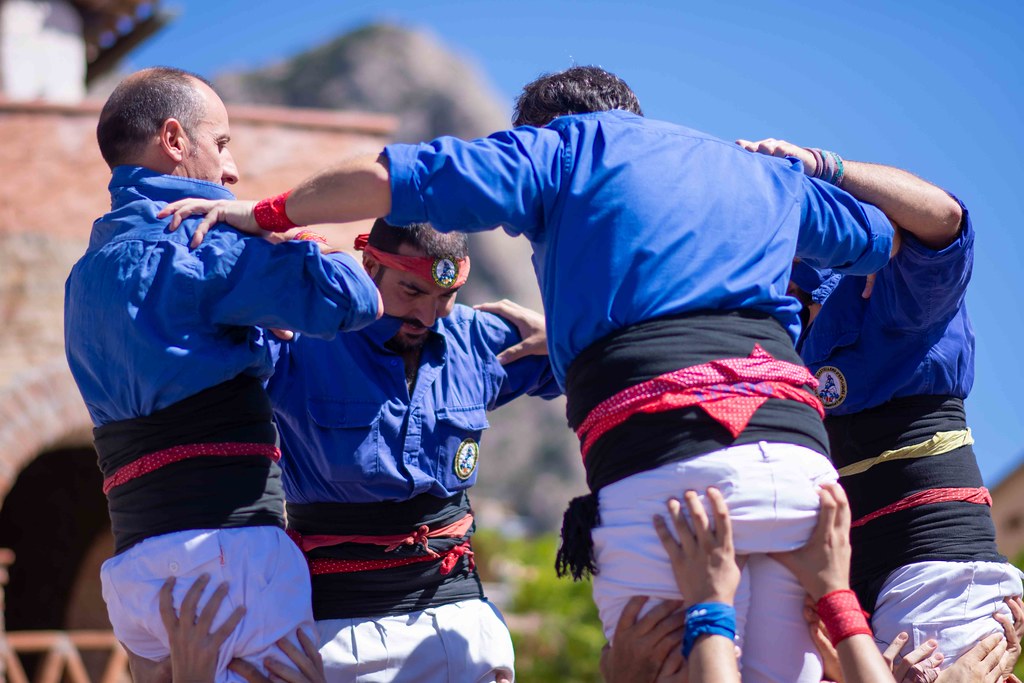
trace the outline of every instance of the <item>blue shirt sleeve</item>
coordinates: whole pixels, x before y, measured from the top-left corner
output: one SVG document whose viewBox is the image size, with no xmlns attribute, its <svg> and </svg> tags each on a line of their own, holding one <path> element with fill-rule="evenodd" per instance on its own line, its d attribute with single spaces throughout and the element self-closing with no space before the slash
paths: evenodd
<svg viewBox="0 0 1024 683">
<path fill-rule="evenodd" d="M 212 230 L 195 253 L 193 280 L 197 307 L 203 318 L 216 324 L 281 328 L 305 333 L 318 338 L 331 338 L 340 330 L 360 329 L 376 320 L 378 301 L 376 286 L 360 264 L 347 254 L 322 254 L 315 243 L 297 240 L 276 245 L 262 239 L 243 236 L 233 230 Z"/>
<path fill-rule="evenodd" d="M 390 163 L 392 206 L 387 221 L 397 226 L 427 221 L 439 231 L 481 231 L 501 226 L 511 235 L 523 234 L 534 241 L 538 239 L 547 216 L 556 199 L 563 165 L 565 147 L 560 133 L 546 128 L 521 127 L 513 130 L 498 132 L 486 138 L 468 141 L 447 136 L 416 145 L 389 145 L 384 152 Z"/>
<path fill-rule="evenodd" d="M 953 243 L 940 250 L 934 250 L 924 245 L 912 234 L 904 232 L 901 248 L 888 267 L 879 272 L 872 293 L 870 310 L 886 328 L 903 330 L 908 332 L 929 330 L 938 325 L 944 326 L 963 305 L 973 266 L 974 231 L 967 209 L 961 204 L 963 215 L 960 233 Z"/>
<path fill-rule="evenodd" d="M 555 379 L 548 356 L 534 356 L 525 357 L 507 365 L 501 366 L 494 362 L 503 376 L 495 399 L 488 409 L 495 409 L 524 394 L 549 399 L 559 396 L 562 392 Z M 489 313 L 476 311 L 472 323 L 476 333 L 483 341 L 492 357 L 509 347 L 519 342 L 521 338 L 515 326 L 501 317 Z"/>
<path fill-rule="evenodd" d="M 796 255 L 813 267 L 830 268 L 843 274 L 866 275 L 877 271 L 888 262 L 892 248 L 893 228 L 888 218 L 875 206 L 859 201 L 843 190 L 823 181 L 801 175 L 803 185 L 800 204 L 801 218 Z"/>
</svg>

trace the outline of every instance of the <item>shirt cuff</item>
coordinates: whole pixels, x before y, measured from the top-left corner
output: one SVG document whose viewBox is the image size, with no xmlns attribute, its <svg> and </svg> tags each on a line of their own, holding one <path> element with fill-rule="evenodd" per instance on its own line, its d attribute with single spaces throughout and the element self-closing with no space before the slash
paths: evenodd
<svg viewBox="0 0 1024 683">
<path fill-rule="evenodd" d="M 405 226 L 416 223 L 428 222 L 426 206 L 421 194 L 417 170 L 420 166 L 418 155 L 424 145 L 395 144 L 386 146 L 383 153 L 388 158 L 389 164 L 391 199 L 391 212 L 384 218 L 390 225 Z"/>
<path fill-rule="evenodd" d="M 870 227 L 869 242 L 863 254 L 852 263 L 844 267 L 834 269 L 846 274 L 857 275 L 865 275 L 873 273 L 879 270 L 889 262 L 893 246 L 894 232 L 893 224 L 881 210 L 871 204 L 861 203 Z"/>
</svg>

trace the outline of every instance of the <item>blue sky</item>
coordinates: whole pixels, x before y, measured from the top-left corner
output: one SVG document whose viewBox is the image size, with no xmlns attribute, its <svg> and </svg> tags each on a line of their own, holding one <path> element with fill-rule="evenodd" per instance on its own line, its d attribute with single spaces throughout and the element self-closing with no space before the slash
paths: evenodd
<svg viewBox="0 0 1024 683">
<path fill-rule="evenodd" d="M 540 73 L 578 64 L 598 64 L 621 75 L 638 94 L 646 115 L 678 122 L 728 139 L 774 137 L 836 150 L 848 158 L 904 167 L 960 196 L 970 210 L 977 233 L 975 271 L 967 302 L 977 335 L 976 381 L 967 409 L 983 474 L 990 485 L 1024 458 L 1024 355 L 1017 342 L 1024 339 L 1024 227 L 1021 223 L 1024 157 L 1022 77 L 1024 70 L 1024 2 L 996 0 L 988 3 L 933 1 L 833 3 L 763 0 L 699 3 L 682 0 L 521 0 L 517 2 L 318 0 L 291 2 L 240 0 L 164 0 L 179 13 L 174 23 L 129 56 L 130 68 L 167 64 L 214 76 L 223 71 L 268 65 L 373 20 L 388 20 L 431 31 L 449 47 L 475 63 L 509 105 L 521 86 Z"/>
</svg>

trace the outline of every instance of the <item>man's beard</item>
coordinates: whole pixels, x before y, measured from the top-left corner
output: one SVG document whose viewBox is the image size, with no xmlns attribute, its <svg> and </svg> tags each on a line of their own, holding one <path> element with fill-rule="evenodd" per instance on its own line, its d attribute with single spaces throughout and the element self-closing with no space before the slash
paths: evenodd
<svg viewBox="0 0 1024 683">
<path fill-rule="evenodd" d="M 385 347 L 397 353 L 404 353 L 419 350 L 424 344 L 428 335 L 423 335 L 413 339 L 406 337 L 401 331 L 384 344 Z"/>
<path fill-rule="evenodd" d="M 395 336 L 385 343 L 385 348 L 400 353 L 405 353 L 419 350 L 424 344 L 429 334 L 424 334 L 413 337 L 399 331 Z M 401 318 L 402 322 L 424 330 L 428 329 L 417 320 L 410 318 Z"/>
</svg>

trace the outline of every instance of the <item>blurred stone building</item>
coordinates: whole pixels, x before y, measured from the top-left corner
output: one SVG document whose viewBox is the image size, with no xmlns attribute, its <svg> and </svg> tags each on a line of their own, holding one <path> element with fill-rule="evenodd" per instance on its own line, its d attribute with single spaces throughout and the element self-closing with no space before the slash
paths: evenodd
<svg viewBox="0 0 1024 683">
<path fill-rule="evenodd" d="M 98 566 L 112 553 L 112 540 L 87 413 L 68 369 L 63 350 L 62 307 L 65 280 L 72 264 L 85 250 L 92 220 L 109 209 L 108 172 L 95 144 L 95 126 L 101 102 L 85 99 L 87 84 L 109 72 L 126 52 L 170 20 L 158 3 L 135 0 L 0 0 L 0 359 L 0 545 L 16 553 L 5 595 L 7 630 L 109 628 L 99 591 Z M 266 107 L 231 106 L 232 150 L 241 172 L 239 196 L 262 196 L 281 191 L 324 165 L 353 154 L 376 151 L 393 136 L 397 121 L 389 116 Z"/>
</svg>

